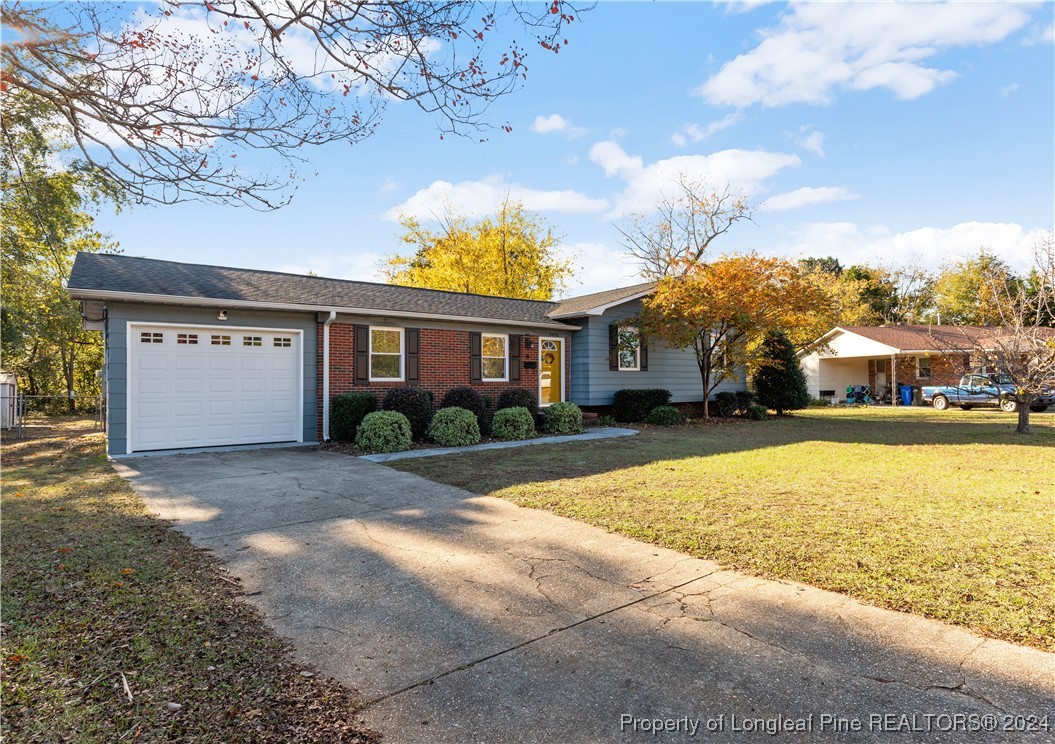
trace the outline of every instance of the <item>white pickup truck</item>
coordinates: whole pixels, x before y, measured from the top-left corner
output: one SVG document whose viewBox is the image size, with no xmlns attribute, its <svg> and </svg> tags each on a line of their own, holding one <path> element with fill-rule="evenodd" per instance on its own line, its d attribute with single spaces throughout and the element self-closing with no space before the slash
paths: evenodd
<svg viewBox="0 0 1055 744">
<path fill-rule="evenodd" d="M 1008 376 L 1003 374 L 981 373 L 972 373 L 963 376 L 957 386 L 922 387 L 922 401 L 931 403 L 936 410 L 945 410 L 952 405 L 957 405 L 964 410 L 982 406 L 998 406 L 1006 412 L 1016 412 L 1020 404 L 1016 398 L 1017 389 Z M 1055 396 L 1049 390 L 1031 400 L 1030 410 L 1034 412 L 1042 412 L 1055 403 Z"/>
</svg>

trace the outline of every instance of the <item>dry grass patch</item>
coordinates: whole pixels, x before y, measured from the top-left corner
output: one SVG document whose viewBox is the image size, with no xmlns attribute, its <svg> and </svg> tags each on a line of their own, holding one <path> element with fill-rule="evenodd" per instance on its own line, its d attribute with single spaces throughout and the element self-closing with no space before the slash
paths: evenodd
<svg viewBox="0 0 1055 744">
<path fill-rule="evenodd" d="M 239 587 L 208 554 L 192 547 L 186 538 L 150 516 L 139 499 L 105 461 L 102 435 L 79 432 L 76 421 L 49 427 L 51 438 L 4 442 L 2 530 L 3 680 L 3 730 L 14 741 L 330 741 L 375 742 L 356 715 L 354 693 L 291 658 L 289 648 L 264 625 L 258 613 L 241 599 Z"/>
</svg>

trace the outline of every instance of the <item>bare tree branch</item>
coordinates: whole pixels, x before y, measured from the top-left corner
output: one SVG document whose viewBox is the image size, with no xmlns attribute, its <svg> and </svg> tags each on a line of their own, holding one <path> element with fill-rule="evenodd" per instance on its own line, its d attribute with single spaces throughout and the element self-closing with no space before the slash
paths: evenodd
<svg viewBox="0 0 1055 744">
<path fill-rule="evenodd" d="M 273 208 L 287 202 L 296 186 L 304 146 L 341 141 L 353 144 L 373 134 L 389 101 L 408 101 L 433 116 L 440 131 L 469 136 L 491 127 L 484 117 L 491 102 L 512 90 L 526 77 L 526 52 L 519 42 L 499 42 L 498 30 L 517 29 L 542 48 L 557 53 L 567 42 L 562 33 L 581 11 L 563 0 L 521 7 L 466 0 L 440 2 L 343 0 L 170 0 L 156 9 L 128 9 L 120 3 L 71 2 L 42 5 L 18 2 L 3 3 L 2 95 L 30 96 L 46 103 L 79 155 L 79 166 L 104 173 L 134 201 L 173 203 L 192 199 Z M 276 154 L 279 167 L 263 173 L 239 165 L 238 156 L 257 150 Z"/>
<path fill-rule="evenodd" d="M 693 181 L 682 175 L 676 180 L 674 196 L 664 196 L 653 213 L 632 215 L 628 224 L 617 227 L 626 250 L 639 261 L 645 278 L 655 280 L 678 273 L 686 267 L 701 260 L 714 240 L 726 233 L 739 221 L 752 221 L 751 207 L 745 195 L 733 192 L 728 186 L 720 192 L 702 183 Z"/>
</svg>

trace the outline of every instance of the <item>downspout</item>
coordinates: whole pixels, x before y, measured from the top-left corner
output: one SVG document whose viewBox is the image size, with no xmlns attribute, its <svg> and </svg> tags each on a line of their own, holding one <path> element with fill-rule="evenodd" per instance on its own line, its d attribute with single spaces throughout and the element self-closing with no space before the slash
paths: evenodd
<svg viewBox="0 0 1055 744">
<path fill-rule="evenodd" d="M 330 375 L 330 364 L 329 360 L 330 354 L 330 324 L 336 319 L 336 311 L 331 310 L 328 317 L 323 324 L 323 376 L 322 382 L 323 390 L 322 435 L 323 443 L 330 440 L 330 387 L 329 383 Z"/>
</svg>

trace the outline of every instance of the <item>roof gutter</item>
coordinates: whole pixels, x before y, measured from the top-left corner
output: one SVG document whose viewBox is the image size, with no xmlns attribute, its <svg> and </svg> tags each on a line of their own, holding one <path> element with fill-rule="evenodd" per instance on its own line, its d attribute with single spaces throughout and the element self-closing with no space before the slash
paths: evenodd
<svg viewBox="0 0 1055 744">
<path fill-rule="evenodd" d="M 116 291 L 84 289 L 69 286 L 66 291 L 75 299 L 121 301 L 211 307 L 256 309 L 301 312 L 328 312 L 379 317 L 393 317 L 424 320 L 441 320 L 492 325 L 556 329 L 568 331 L 579 330 L 580 326 L 555 322 L 551 323 L 500 319 L 492 318 L 394 310 L 285 303 L 262 302 L 247 300 L 230 300 Z"/>
<path fill-rule="evenodd" d="M 322 395 L 323 404 L 322 419 L 322 437 L 324 443 L 330 440 L 330 365 L 329 361 L 330 355 L 330 325 L 336 318 L 336 311 L 331 310 L 323 325 L 323 377 L 322 384 L 323 388 Z"/>
</svg>

